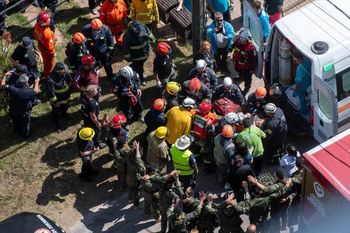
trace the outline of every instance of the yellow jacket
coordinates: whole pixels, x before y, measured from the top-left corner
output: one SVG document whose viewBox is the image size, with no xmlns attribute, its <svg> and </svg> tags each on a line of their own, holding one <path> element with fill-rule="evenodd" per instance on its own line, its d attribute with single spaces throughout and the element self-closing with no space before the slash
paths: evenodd
<svg viewBox="0 0 350 233">
<path fill-rule="evenodd" d="M 169 134 L 166 139 L 169 144 L 174 144 L 177 139 L 181 136 L 187 134 L 189 134 L 191 129 L 192 123 L 192 114 L 181 106 L 176 106 L 172 108 L 166 113 L 167 122 L 166 125 L 167 129 L 168 127 Z"/>
<path fill-rule="evenodd" d="M 131 16 L 132 20 L 136 20 L 141 22 L 144 24 L 149 24 L 155 21 L 155 22 L 159 23 L 159 15 L 158 8 L 156 0 L 143 0 L 145 1 L 139 0 L 132 0 L 131 7 Z"/>
</svg>

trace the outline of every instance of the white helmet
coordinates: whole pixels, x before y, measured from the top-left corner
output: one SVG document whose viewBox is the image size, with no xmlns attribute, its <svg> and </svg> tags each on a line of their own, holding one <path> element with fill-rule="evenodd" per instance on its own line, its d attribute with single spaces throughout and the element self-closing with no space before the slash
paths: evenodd
<svg viewBox="0 0 350 233">
<path fill-rule="evenodd" d="M 237 114 L 233 112 L 230 112 L 226 114 L 224 118 L 227 123 L 230 124 L 234 124 L 238 122 L 239 120 L 239 118 Z"/>
<path fill-rule="evenodd" d="M 130 79 L 131 78 L 132 78 L 134 74 L 133 69 L 129 66 L 125 66 L 120 69 L 120 74 L 125 77 Z"/>
<path fill-rule="evenodd" d="M 201 59 L 197 61 L 196 64 L 196 69 L 199 71 L 204 71 L 207 65 L 206 61 Z"/>
<path fill-rule="evenodd" d="M 264 112 L 269 115 L 272 115 L 276 112 L 277 108 L 275 104 L 271 103 L 267 103 L 264 108 Z"/>
<path fill-rule="evenodd" d="M 232 85 L 232 79 L 229 77 L 225 77 L 223 81 L 223 85 L 226 87 L 231 87 Z"/>
<path fill-rule="evenodd" d="M 194 99 L 187 97 L 183 100 L 182 105 L 183 107 L 188 108 L 186 107 L 194 108 L 196 107 L 196 103 Z"/>
</svg>

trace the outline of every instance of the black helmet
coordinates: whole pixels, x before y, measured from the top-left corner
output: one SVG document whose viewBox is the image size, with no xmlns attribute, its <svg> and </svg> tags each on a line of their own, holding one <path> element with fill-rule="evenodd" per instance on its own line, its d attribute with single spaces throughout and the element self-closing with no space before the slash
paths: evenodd
<svg viewBox="0 0 350 233">
<path fill-rule="evenodd" d="M 279 85 L 280 84 L 275 84 L 277 83 L 273 84 L 272 84 L 271 88 L 270 86 L 269 94 L 271 97 L 278 98 L 282 96 L 282 91 Z"/>
<path fill-rule="evenodd" d="M 56 72 L 60 72 L 65 70 L 65 64 L 61 62 L 57 62 L 55 65 L 53 70 Z"/>
</svg>

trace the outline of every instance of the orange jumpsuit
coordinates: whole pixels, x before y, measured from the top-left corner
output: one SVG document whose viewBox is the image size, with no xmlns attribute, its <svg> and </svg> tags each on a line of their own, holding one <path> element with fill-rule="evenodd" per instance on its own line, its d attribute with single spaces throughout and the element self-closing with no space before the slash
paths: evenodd
<svg viewBox="0 0 350 233">
<path fill-rule="evenodd" d="M 55 38 L 54 33 L 50 28 L 49 26 L 40 27 L 37 23 L 34 27 L 34 39 L 38 41 L 38 47 L 43 59 L 44 71 L 44 79 L 46 79 L 47 80 L 52 70 L 55 63 L 54 57 L 55 51 Z"/>
<path fill-rule="evenodd" d="M 100 12 L 100 20 L 101 20 L 103 24 L 107 25 L 113 34 L 115 38 L 117 46 L 122 44 L 122 34 L 125 29 L 125 20 L 126 20 L 128 16 L 127 11 L 127 7 L 124 1 L 125 0 L 117 0 L 116 4 L 111 2 L 112 1 L 106 0 L 101 7 Z"/>
</svg>

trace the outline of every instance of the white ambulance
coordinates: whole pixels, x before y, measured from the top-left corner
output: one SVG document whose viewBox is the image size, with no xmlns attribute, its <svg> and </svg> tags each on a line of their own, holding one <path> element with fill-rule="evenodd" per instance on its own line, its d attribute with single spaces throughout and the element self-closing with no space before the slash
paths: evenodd
<svg viewBox="0 0 350 233">
<path fill-rule="evenodd" d="M 263 66 L 265 65 L 264 74 L 268 84 L 279 83 L 283 88 L 287 104 L 286 108 L 289 112 L 293 110 L 300 115 L 290 114 L 289 121 L 299 123 L 305 120 L 304 124 L 298 124 L 304 129 L 306 124 L 312 129 L 314 137 L 318 142 L 322 142 L 350 127 L 350 0 L 317 0 L 297 9 L 275 23 L 266 44 L 264 44 L 261 25 L 258 17 L 248 2 L 244 0 L 244 28 L 250 32 L 254 43 L 258 50 L 258 66 L 255 73 L 258 77 L 263 77 Z M 293 58 L 294 51 L 300 53 L 311 62 L 311 85 L 307 93 L 307 104 L 311 113 L 303 116 L 300 112 L 299 98 L 294 95 L 296 65 Z M 286 114 L 288 119 L 288 111 Z"/>
</svg>

